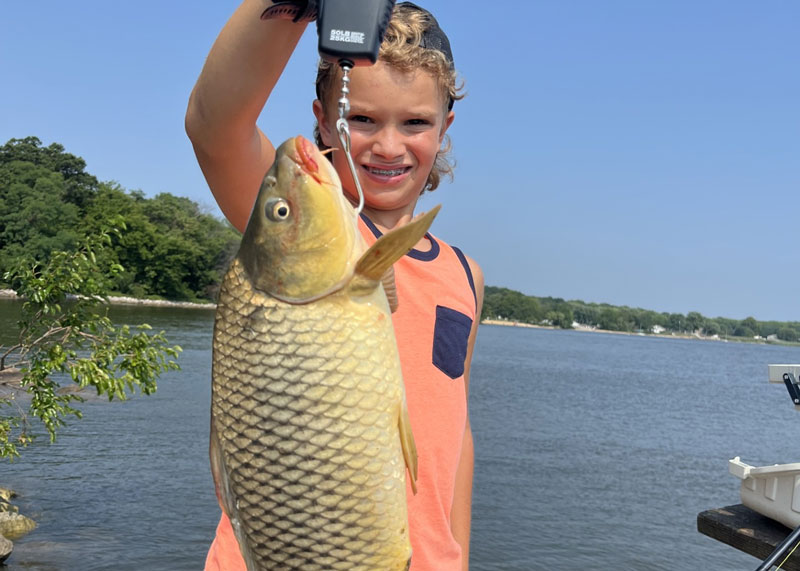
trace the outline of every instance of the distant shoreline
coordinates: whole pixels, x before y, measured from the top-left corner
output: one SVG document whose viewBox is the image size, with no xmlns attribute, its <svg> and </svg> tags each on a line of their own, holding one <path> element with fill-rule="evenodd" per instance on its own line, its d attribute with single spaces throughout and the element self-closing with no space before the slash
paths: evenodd
<svg viewBox="0 0 800 571">
<path fill-rule="evenodd" d="M 174 301 L 151 299 L 142 299 L 124 296 L 108 296 L 109 304 L 116 305 L 136 305 L 156 307 L 188 308 L 193 309 L 215 309 L 217 304 L 211 303 L 203 303 Z M 7 289 L 0 289 L 0 299 L 20 299 L 13 290 Z"/>
<path fill-rule="evenodd" d="M 516 327 L 529 328 L 572 331 L 596 333 L 605 333 L 617 335 L 624 335 L 671 339 L 684 339 L 706 341 L 752 343 L 768 344 L 766 341 L 735 338 L 731 339 L 715 337 L 709 337 L 700 335 L 651 333 L 620 331 L 601 329 L 583 326 L 570 329 L 563 329 L 553 326 L 539 325 L 510 321 L 486 319 L 480 322 L 483 325 L 492 325 Z M 784 345 L 794 345 L 793 343 L 781 342 L 775 344 Z"/>
</svg>

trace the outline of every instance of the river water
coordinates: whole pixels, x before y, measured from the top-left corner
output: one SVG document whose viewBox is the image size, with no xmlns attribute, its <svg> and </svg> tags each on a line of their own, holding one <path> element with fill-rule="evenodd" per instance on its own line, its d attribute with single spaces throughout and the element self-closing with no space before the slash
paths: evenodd
<svg viewBox="0 0 800 571">
<path fill-rule="evenodd" d="M 478 570 L 722 570 L 756 568 L 758 561 L 696 532 L 698 512 L 739 502 L 738 480 L 727 474 L 727 460 L 737 455 L 754 465 L 800 461 L 800 447 L 792 437 L 800 422 L 782 386 L 767 384 L 767 363 L 800 362 L 800 348 L 490 326 L 481 327 L 473 364 L 470 404 L 476 451 L 471 569 Z M 182 347 L 181 370 L 163 375 L 156 395 L 115 402 L 92 400 L 83 405 L 84 419 L 72 421 L 53 446 L 42 439 L 12 464 L 0 463 L 0 484 L 18 490 L 17 506 L 40 523 L 38 529 L 16 542 L 8 570 L 200 570 L 219 515 L 207 460 L 210 351 L 213 316 L 211 311 L 136 307 L 114 309 L 115 319 L 131 323 L 148 322 Z M 12 302 L 0 300 L 0 336 L 13 330 Z"/>
</svg>

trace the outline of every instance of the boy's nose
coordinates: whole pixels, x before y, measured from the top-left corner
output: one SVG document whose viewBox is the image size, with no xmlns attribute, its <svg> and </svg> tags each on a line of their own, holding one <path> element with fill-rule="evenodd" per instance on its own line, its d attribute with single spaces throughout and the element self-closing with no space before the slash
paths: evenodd
<svg viewBox="0 0 800 571">
<path fill-rule="evenodd" d="M 385 127 L 377 133 L 373 146 L 373 152 L 378 155 L 385 158 L 392 159 L 403 155 L 405 152 L 401 134 L 394 127 Z"/>
</svg>

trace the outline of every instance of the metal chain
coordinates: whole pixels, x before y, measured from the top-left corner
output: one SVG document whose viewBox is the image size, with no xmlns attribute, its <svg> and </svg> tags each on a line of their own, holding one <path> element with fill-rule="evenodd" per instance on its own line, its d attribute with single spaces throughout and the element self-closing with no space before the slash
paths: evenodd
<svg viewBox="0 0 800 571">
<path fill-rule="evenodd" d="M 349 74 L 352 68 L 348 63 L 342 63 L 341 66 L 343 74 L 342 79 L 342 94 L 338 102 L 339 119 L 337 120 L 336 125 L 338 136 L 344 152 L 355 184 L 359 199 L 359 203 L 356 212 L 357 216 L 363 209 L 365 200 L 363 191 L 361 187 L 354 162 L 351 153 L 351 140 L 348 121 L 346 117 L 350 109 L 349 96 L 349 85 L 350 79 Z"/>
</svg>

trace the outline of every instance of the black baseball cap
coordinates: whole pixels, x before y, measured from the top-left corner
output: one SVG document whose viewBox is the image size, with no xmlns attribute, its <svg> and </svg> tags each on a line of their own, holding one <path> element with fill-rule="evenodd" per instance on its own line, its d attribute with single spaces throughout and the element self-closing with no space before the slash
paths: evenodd
<svg viewBox="0 0 800 571">
<path fill-rule="evenodd" d="M 434 16 L 427 10 L 411 2 L 401 2 L 397 5 L 410 8 L 423 13 L 429 21 L 429 24 L 423 32 L 420 46 L 426 49 L 433 49 L 441 52 L 453 68 L 454 66 L 454 60 L 449 40 L 447 36 L 440 27 Z"/>
</svg>

